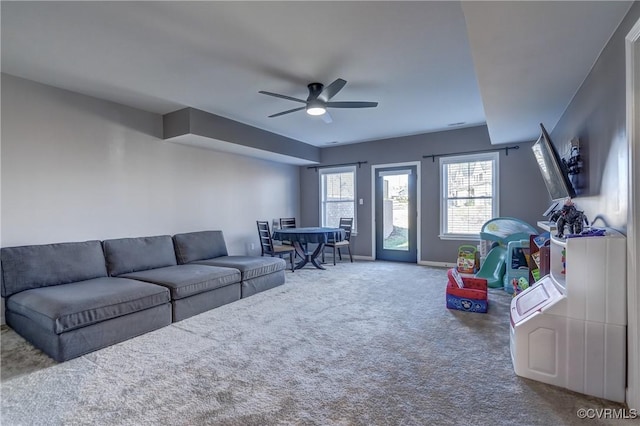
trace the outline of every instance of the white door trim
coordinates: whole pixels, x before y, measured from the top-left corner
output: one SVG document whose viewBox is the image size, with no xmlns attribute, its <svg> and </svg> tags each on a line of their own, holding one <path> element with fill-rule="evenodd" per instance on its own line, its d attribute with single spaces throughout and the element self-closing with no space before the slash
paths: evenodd
<svg viewBox="0 0 640 426">
<path fill-rule="evenodd" d="M 640 20 L 638 20 L 625 39 L 626 57 L 626 110 L 627 132 L 629 155 L 629 174 L 627 236 L 627 309 L 628 315 L 627 352 L 628 356 L 627 365 L 627 393 L 626 398 L 628 406 L 633 409 L 640 410 L 640 316 L 637 312 L 640 308 L 640 288 L 638 268 L 640 261 L 640 251 L 638 247 L 640 239 L 640 222 L 637 218 L 640 213 L 640 169 L 638 165 L 640 158 L 640 120 L 638 116 L 640 112 Z"/>
<path fill-rule="evenodd" d="M 376 240 L 375 199 L 375 191 L 376 175 L 377 169 L 396 167 L 412 166 L 416 166 L 416 176 L 417 180 L 416 184 L 416 203 L 417 215 L 416 224 L 417 263 L 420 263 L 421 257 L 421 175 L 421 161 L 417 161 L 413 162 L 408 162 L 371 165 L 371 198 L 372 202 L 371 215 L 372 231 L 371 229 L 372 241 L 372 259 L 376 260 Z"/>
</svg>

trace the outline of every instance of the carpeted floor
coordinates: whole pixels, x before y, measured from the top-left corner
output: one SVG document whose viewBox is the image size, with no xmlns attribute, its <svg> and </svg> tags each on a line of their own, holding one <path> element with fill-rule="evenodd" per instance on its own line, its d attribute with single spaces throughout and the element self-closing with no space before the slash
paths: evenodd
<svg viewBox="0 0 640 426">
<path fill-rule="evenodd" d="M 408 264 L 364 261 L 327 266 L 326 272 L 308 268 L 287 274 L 287 284 L 59 365 L 38 351 L 4 326 L 1 334 L 2 425 L 197 425 L 204 424 L 227 425 L 511 425 L 634 424 L 638 421 L 579 420 L 577 409 L 623 409 L 623 405 L 586 396 L 515 376 L 510 360 L 508 308 L 511 296 L 498 289 L 491 289 L 489 314 L 477 314 L 446 310 L 444 300 L 446 270 Z"/>
</svg>

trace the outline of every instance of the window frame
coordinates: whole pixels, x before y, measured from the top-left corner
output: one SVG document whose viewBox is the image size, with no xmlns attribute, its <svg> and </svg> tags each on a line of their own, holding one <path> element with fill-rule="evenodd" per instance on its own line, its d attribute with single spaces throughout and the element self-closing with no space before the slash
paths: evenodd
<svg viewBox="0 0 640 426">
<path fill-rule="evenodd" d="M 348 165 L 350 166 L 327 167 L 318 170 L 319 180 L 319 208 L 320 226 L 325 227 L 326 226 L 326 203 L 339 202 L 344 202 L 350 200 L 330 201 L 325 201 L 326 191 L 324 177 L 332 174 L 353 173 L 353 200 L 351 200 L 353 204 L 353 219 L 352 235 L 355 235 L 357 231 L 357 174 L 355 165 Z"/>
<path fill-rule="evenodd" d="M 492 161 L 492 197 L 491 195 L 492 205 L 491 218 L 499 217 L 499 152 L 495 152 L 455 155 L 443 157 L 439 158 L 440 192 L 440 231 L 439 238 L 445 240 L 480 240 L 479 229 L 477 233 L 457 233 L 447 232 L 448 222 L 448 202 L 450 199 L 448 196 L 448 170 L 446 166 L 450 164 L 469 163 L 484 161 Z M 485 199 L 488 197 L 472 197 L 476 199 Z"/>
</svg>

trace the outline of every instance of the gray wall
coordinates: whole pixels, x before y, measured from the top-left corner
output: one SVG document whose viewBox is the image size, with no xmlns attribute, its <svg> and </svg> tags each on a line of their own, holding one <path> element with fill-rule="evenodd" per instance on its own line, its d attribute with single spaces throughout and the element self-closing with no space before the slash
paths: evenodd
<svg viewBox="0 0 640 426">
<path fill-rule="evenodd" d="M 583 209 L 590 219 L 600 218 L 595 222 L 597 226 L 609 225 L 627 235 L 628 196 L 629 154 L 626 127 L 626 78 L 625 37 L 640 18 L 640 2 L 635 2 L 594 65 L 590 73 L 550 135 L 557 147 L 573 137 L 579 137 L 585 162 L 584 191 L 574 200 L 579 208 Z M 638 368 L 640 332 L 637 321 L 630 315 L 628 327 L 628 373 L 627 378 L 629 406 L 637 409 L 640 405 L 640 386 Z M 637 312 L 640 283 L 628 281 L 630 299 L 627 308 L 628 312 Z M 637 238 L 637 235 L 628 235 L 629 239 Z"/>
<path fill-rule="evenodd" d="M 421 161 L 421 261 L 454 263 L 456 259 L 458 246 L 469 241 L 442 240 L 438 237 L 440 224 L 439 213 L 439 163 L 428 158 L 423 160 L 422 155 L 500 148 L 508 145 L 491 145 L 486 125 L 441 132 L 325 148 L 321 152 L 322 165 L 326 165 L 360 161 L 368 161 L 357 170 L 357 198 L 364 199 L 364 204 L 357 206 L 358 234 L 353 238 L 354 254 L 372 257 L 372 233 L 371 166 L 375 165 L 417 161 Z M 501 150 L 499 162 L 500 192 L 500 216 L 517 217 L 535 226 L 537 221 L 545 218 L 541 215 L 548 207 L 550 199 L 530 148 L 531 143 L 519 143 L 520 150 L 510 150 L 508 156 Z M 301 202 L 301 223 L 310 226 L 319 224 L 319 197 L 318 172 L 300 166 Z"/>
<path fill-rule="evenodd" d="M 590 220 L 601 218 L 595 225 L 600 226 L 608 225 L 626 234 L 626 222 L 628 210 L 628 166 L 629 156 L 626 131 L 625 66 L 625 43 L 624 39 L 640 16 L 640 3 L 636 2 L 614 34 L 560 120 L 550 134 L 554 144 L 561 150 L 569 140 L 575 137 L 579 138 L 585 166 L 584 174 L 581 178 L 584 186 L 575 200 L 578 207 L 584 210 Z"/>
<path fill-rule="evenodd" d="M 162 141 L 162 116 L 3 74 L 2 78 L 1 229 L 0 243 L 5 246 L 178 233 L 207 229 L 220 229 L 224 231 L 231 254 L 260 253 L 255 220 L 297 215 L 299 207 L 299 167 Z"/>
</svg>

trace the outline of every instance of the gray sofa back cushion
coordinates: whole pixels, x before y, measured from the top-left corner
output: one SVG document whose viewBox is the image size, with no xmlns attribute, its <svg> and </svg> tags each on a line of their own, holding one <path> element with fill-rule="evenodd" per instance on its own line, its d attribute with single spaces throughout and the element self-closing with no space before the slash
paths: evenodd
<svg viewBox="0 0 640 426">
<path fill-rule="evenodd" d="M 68 283 L 107 276 L 104 254 L 100 240 L 81 242 L 62 243 L 2 248 L 0 252 L 2 267 L 2 279 L 1 296 L 7 297 L 24 290 Z"/>
<path fill-rule="evenodd" d="M 200 231 L 197 232 L 177 234 L 173 236 L 176 256 L 179 264 L 184 264 L 199 260 L 215 258 L 228 255 L 227 249 L 222 231 Z"/>
<path fill-rule="evenodd" d="M 158 268 L 169 266 L 173 266 L 177 264 L 172 239 L 170 236 L 154 236 L 152 237 L 128 238 L 105 240 L 103 243 L 106 260 L 107 269 L 110 276 L 116 276 L 127 273 Z"/>
</svg>

